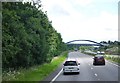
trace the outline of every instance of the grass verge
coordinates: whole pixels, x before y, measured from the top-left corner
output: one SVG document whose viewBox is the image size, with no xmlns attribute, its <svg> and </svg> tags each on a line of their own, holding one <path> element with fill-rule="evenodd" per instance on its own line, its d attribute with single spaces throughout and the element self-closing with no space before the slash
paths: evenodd
<svg viewBox="0 0 120 83">
<path fill-rule="evenodd" d="M 113 57 L 115 56 L 111 57 L 113 55 L 108 56 L 104 55 L 105 59 L 115 62 L 118 64 L 120 64 L 120 57 L 119 56 L 117 57 Z"/>
<path fill-rule="evenodd" d="M 118 64 L 120 64 L 120 57 L 119 56 L 117 57 L 110 57 L 113 55 L 108 56 L 104 55 L 105 59 L 106 59 L 110 61 L 112 61 Z M 93 54 L 84 52 L 82 53 L 90 55 L 95 56 L 95 54 Z"/>
<path fill-rule="evenodd" d="M 56 57 L 58 58 L 54 58 L 51 62 L 52 63 L 46 63 L 42 65 L 38 66 L 35 66 L 28 69 L 22 69 L 18 71 L 16 71 L 4 73 L 3 78 L 2 76 L 3 81 L 35 81 L 33 82 L 37 81 L 41 81 L 42 80 L 52 72 L 56 69 L 57 69 L 60 64 L 66 59 L 68 52 L 64 52 L 64 53 L 61 54 L 63 55 Z"/>
</svg>

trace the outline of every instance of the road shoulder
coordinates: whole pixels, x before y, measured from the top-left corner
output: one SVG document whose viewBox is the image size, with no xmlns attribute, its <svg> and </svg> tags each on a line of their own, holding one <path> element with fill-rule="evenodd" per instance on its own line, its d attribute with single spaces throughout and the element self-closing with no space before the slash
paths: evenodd
<svg viewBox="0 0 120 83">
<path fill-rule="evenodd" d="M 49 75 L 44 79 L 43 78 L 43 82 L 48 82 L 52 81 L 52 78 L 53 80 L 55 76 L 61 71 L 63 63 L 58 67 L 58 68 Z"/>
</svg>

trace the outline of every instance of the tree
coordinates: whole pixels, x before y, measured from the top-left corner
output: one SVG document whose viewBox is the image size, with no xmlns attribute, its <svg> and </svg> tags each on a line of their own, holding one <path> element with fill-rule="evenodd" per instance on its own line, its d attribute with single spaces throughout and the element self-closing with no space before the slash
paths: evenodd
<svg viewBox="0 0 120 83">
<path fill-rule="evenodd" d="M 42 11 L 43 10 L 37 9 L 42 6 L 39 4 L 37 4 L 38 5 L 36 8 L 36 3 L 32 5 L 31 3 L 27 2 L 28 3 L 16 2 L 3 2 L 2 7 L 3 5 L 2 14 L 3 18 L 2 25 L 3 26 L 2 33 L 3 33 L 2 38 L 2 45 L 3 51 L 2 49 L 3 55 L 2 53 L 3 57 L 3 69 L 5 69 L 12 68 L 17 69 L 21 67 L 27 68 L 34 65 L 38 65 L 42 64 L 46 62 L 50 62 L 54 56 L 59 55 L 63 50 L 64 47 L 65 49 L 65 45 L 62 41 L 62 39 L 60 33 L 56 33 L 58 32 L 52 27 L 52 22 L 48 20 L 47 14 Z"/>
</svg>

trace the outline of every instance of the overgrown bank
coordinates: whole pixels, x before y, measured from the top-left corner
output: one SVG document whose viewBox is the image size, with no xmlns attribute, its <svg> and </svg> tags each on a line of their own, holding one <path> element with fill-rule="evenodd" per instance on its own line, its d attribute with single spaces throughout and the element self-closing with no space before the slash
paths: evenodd
<svg viewBox="0 0 120 83">
<path fill-rule="evenodd" d="M 52 72 L 57 68 L 58 68 L 59 65 L 66 59 L 68 52 L 64 52 L 64 53 L 61 54 L 63 55 L 56 57 L 58 58 L 54 58 L 51 62 L 52 63 L 46 63 L 42 65 L 38 66 L 35 66 L 28 69 L 23 69 L 16 71 L 15 71 L 4 73 L 3 77 L 3 81 L 36 81 L 36 82 L 40 81 L 50 74 Z"/>
<path fill-rule="evenodd" d="M 52 58 L 59 55 L 61 52 L 65 51 L 66 47 L 66 46 L 62 40 L 61 35 L 61 34 L 56 31 L 52 25 L 52 22 L 48 20 L 47 13 L 42 11 L 41 6 L 43 5 L 35 3 L 33 4 L 29 2 L 25 3 L 19 2 L 2 2 L 2 70 L 5 71 L 13 71 L 22 68 L 28 68 L 35 65 L 40 65 L 42 64 L 51 62 Z"/>
<path fill-rule="evenodd" d="M 115 55 L 110 55 L 104 54 L 103 57 L 104 55 L 105 59 L 115 62 L 120 65 L 120 56 L 119 55 L 113 56 Z M 82 53 L 90 55 L 95 56 L 96 54 L 84 52 Z"/>
<path fill-rule="evenodd" d="M 104 55 L 104 57 L 108 60 L 115 62 L 119 65 L 120 65 L 120 56 L 118 55 L 119 56 L 109 55 Z"/>
</svg>

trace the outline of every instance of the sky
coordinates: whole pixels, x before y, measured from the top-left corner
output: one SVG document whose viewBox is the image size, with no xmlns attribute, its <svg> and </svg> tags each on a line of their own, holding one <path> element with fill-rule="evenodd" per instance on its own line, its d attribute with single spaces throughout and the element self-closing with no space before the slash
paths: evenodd
<svg viewBox="0 0 120 83">
<path fill-rule="evenodd" d="M 63 42 L 67 42 L 73 40 L 77 40 L 81 39 L 88 40 L 92 40 L 97 42 L 104 41 L 109 41 L 107 40 L 116 41 L 114 40 L 118 41 L 118 4 L 119 0 L 41 0 L 43 11 L 47 11 L 47 15 L 50 21 L 52 21 L 52 25 L 59 34 L 60 32 L 63 39 Z"/>
<path fill-rule="evenodd" d="M 52 25 L 57 31 L 57 32 L 61 33 L 61 35 L 63 39 L 64 42 L 67 42 L 73 40 L 84 39 L 91 40 L 99 42 L 102 41 L 106 41 L 110 40 L 113 41 L 118 40 L 118 4 L 119 0 L 43 0 L 41 1 L 42 5 L 44 11 L 47 11 L 47 14 L 50 21 L 52 21 Z"/>
</svg>

